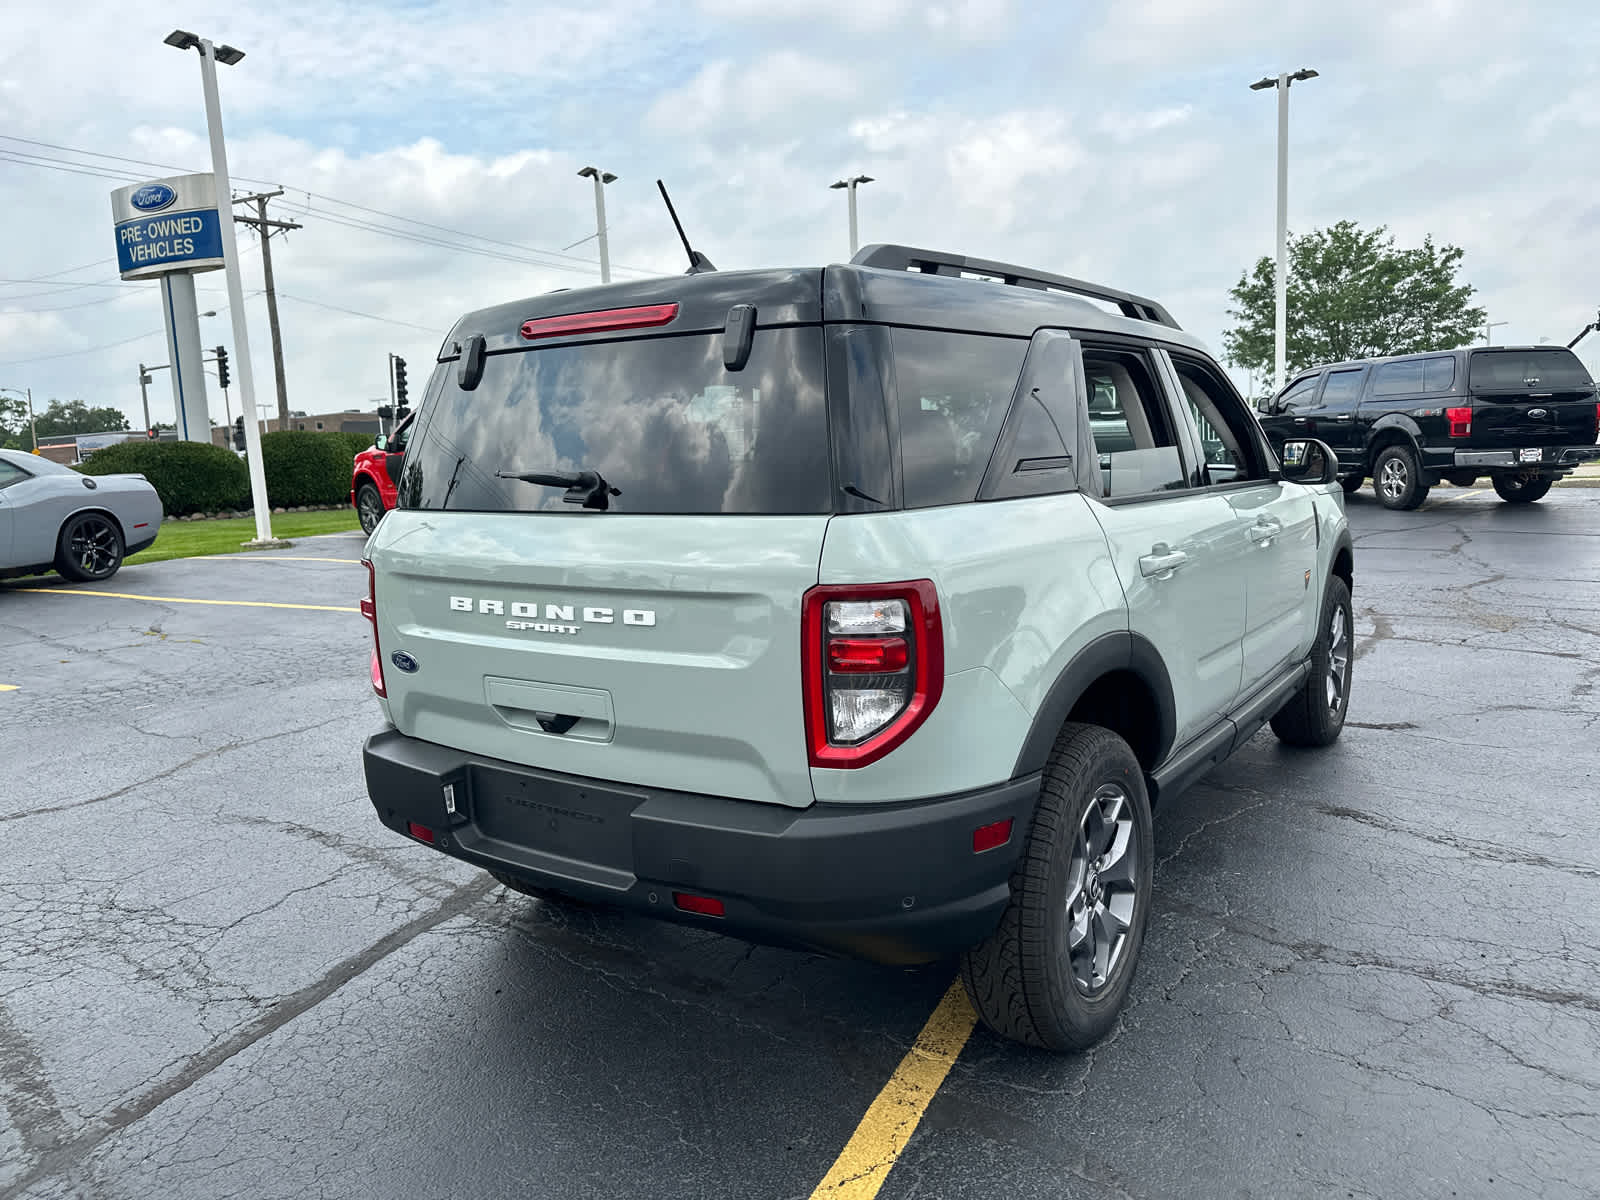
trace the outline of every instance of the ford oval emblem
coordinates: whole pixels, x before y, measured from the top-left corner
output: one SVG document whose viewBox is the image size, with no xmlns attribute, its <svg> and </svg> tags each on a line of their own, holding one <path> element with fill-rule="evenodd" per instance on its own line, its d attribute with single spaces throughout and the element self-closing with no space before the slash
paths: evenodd
<svg viewBox="0 0 1600 1200">
<path fill-rule="evenodd" d="M 418 669 L 419 664 L 413 656 L 404 651 L 394 651 L 391 656 L 391 661 L 396 668 L 407 673 L 415 673 Z"/>
<path fill-rule="evenodd" d="M 137 189 L 130 198 L 131 206 L 143 212 L 152 212 L 161 210 L 173 204 L 177 198 L 175 190 L 164 184 L 150 184 Z"/>
</svg>

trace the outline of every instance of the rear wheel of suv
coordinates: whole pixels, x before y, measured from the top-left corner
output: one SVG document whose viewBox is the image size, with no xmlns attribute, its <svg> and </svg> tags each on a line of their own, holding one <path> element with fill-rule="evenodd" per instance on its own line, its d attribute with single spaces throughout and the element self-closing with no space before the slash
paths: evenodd
<svg viewBox="0 0 1600 1200">
<path fill-rule="evenodd" d="M 969 997 L 984 1023 L 1003 1036 L 1032 1046 L 1061 1051 L 1085 1049 L 1109 1032 L 1129 990 L 1146 925 L 1152 890 L 1153 844 L 1150 810 L 1141 767 L 1125 740 L 1099 726 L 1064 724 L 1044 770 L 1040 796 L 1027 843 L 1010 879 L 1011 899 L 994 934 L 962 955 L 962 978 Z"/>
<path fill-rule="evenodd" d="M 1417 456 L 1410 446 L 1403 444 L 1393 444 L 1381 450 L 1374 464 L 1373 475 L 1376 498 L 1384 507 L 1395 510 L 1412 510 L 1424 503 L 1430 488 L 1421 481 L 1421 474 Z"/>
<path fill-rule="evenodd" d="M 1364 481 L 1364 477 L 1359 475 L 1345 475 L 1340 478 L 1340 483 L 1343 490 L 1346 495 L 1354 494 L 1360 489 Z"/>
<path fill-rule="evenodd" d="M 1353 672 L 1352 608 L 1349 590 L 1342 579 L 1336 576 L 1329 579 L 1322 610 L 1319 634 L 1312 648 L 1310 674 L 1302 687 L 1271 719 L 1271 727 L 1278 738 L 1291 746 L 1326 747 L 1338 738 L 1345 721 Z"/>
<path fill-rule="evenodd" d="M 1530 503 L 1538 500 L 1547 494 L 1553 484 L 1551 477 L 1530 473 L 1493 476 L 1493 487 L 1501 499 L 1509 503 Z"/>
</svg>

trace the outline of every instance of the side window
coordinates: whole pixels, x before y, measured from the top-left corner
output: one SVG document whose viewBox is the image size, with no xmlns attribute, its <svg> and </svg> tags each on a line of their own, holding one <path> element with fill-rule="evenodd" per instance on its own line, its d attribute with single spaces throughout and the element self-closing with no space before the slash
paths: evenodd
<svg viewBox="0 0 1600 1200">
<path fill-rule="evenodd" d="M 388 447 L 390 452 L 403 453 L 405 449 L 414 422 L 407 420 L 390 440 Z"/>
<path fill-rule="evenodd" d="M 1423 386 L 1422 390 L 1432 393 L 1450 391 L 1454 386 L 1456 371 L 1456 359 L 1452 357 L 1440 357 L 1423 360 L 1424 371 Z"/>
<path fill-rule="evenodd" d="M 905 505 L 910 508 L 973 502 L 995 446 L 1029 344 L 1025 340 L 981 335 L 961 335 L 895 328 L 892 337 Z"/>
<path fill-rule="evenodd" d="M 1297 381 L 1284 392 L 1273 405 L 1273 412 L 1290 412 L 1310 407 L 1314 399 L 1315 390 L 1320 379 L 1320 373 L 1308 376 Z"/>
<path fill-rule="evenodd" d="M 1149 358 L 1142 352 L 1086 346 L 1083 351 L 1090 431 L 1097 451 L 1105 496 L 1110 499 L 1187 487 L 1185 471 Z"/>
<path fill-rule="evenodd" d="M 1330 372 L 1321 397 L 1321 407 L 1345 410 L 1354 406 L 1359 397 L 1365 375 L 1365 368 Z"/>
<path fill-rule="evenodd" d="M 1266 478 L 1268 471 L 1253 432 L 1253 422 L 1246 405 L 1218 373 L 1198 360 L 1174 354 L 1173 364 L 1201 438 L 1207 479 L 1213 483 Z"/>
<path fill-rule="evenodd" d="M 1424 364 L 1420 359 L 1386 364 L 1377 367 L 1374 378 L 1373 396 L 1385 396 L 1413 394 L 1424 391 Z M 1453 360 L 1444 360 L 1451 363 L 1453 376 Z"/>
<path fill-rule="evenodd" d="M 27 471 L 5 460 L 0 459 L 0 489 L 4 489 L 31 477 Z"/>
</svg>

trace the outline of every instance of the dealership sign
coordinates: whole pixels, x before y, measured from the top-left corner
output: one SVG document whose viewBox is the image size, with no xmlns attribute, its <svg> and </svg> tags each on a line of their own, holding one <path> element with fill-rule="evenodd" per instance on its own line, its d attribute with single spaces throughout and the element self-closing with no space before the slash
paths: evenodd
<svg viewBox="0 0 1600 1200">
<path fill-rule="evenodd" d="M 208 173 L 174 177 L 121 188 L 111 193 L 119 269 L 123 280 L 147 278 L 174 271 L 193 272 L 220 269 L 224 264 L 220 220 L 213 176 Z"/>
</svg>

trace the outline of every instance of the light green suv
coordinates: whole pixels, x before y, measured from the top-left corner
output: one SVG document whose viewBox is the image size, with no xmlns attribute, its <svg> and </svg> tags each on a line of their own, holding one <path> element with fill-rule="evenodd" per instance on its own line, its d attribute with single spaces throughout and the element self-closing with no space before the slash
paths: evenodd
<svg viewBox="0 0 1600 1200">
<path fill-rule="evenodd" d="M 690 275 L 551 294 L 466 315 L 445 340 L 413 430 L 397 504 L 369 540 L 372 682 L 388 725 L 364 747 L 369 796 L 385 825 L 537 896 L 595 901 L 743 937 L 908 964 L 956 955 L 976 1010 L 997 1032 L 1039 1047 L 1081 1049 L 1108 1030 L 1130 986 L 1152 898 L 1152 801 L 1173 796 L 1270 723 L 1284 741 L 1324 746 L 1340 734 L 1350 690 L 1352 550 L 1332 453 L 1318 441 L 1288 443 L 1280 463 L 1216 362 L 1152 300 L 1025 268 L 894 246 L 872 246 L 843 266 Z"/>
</svg>

